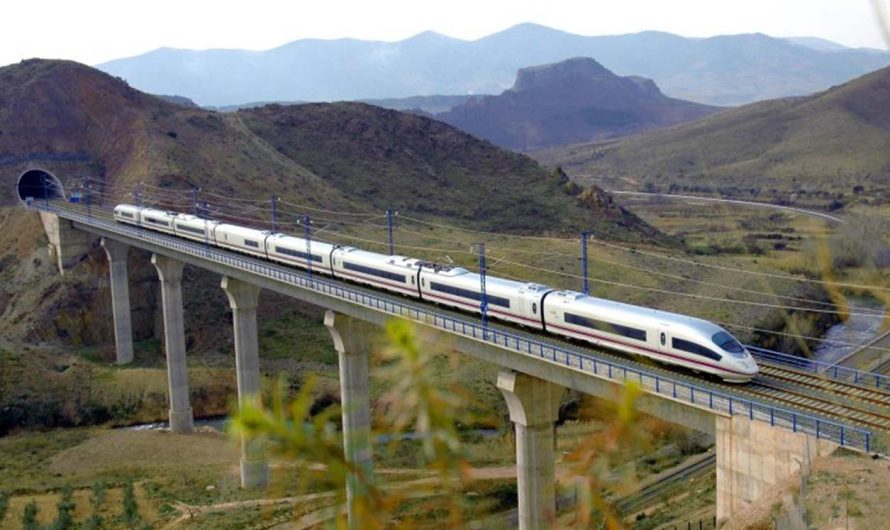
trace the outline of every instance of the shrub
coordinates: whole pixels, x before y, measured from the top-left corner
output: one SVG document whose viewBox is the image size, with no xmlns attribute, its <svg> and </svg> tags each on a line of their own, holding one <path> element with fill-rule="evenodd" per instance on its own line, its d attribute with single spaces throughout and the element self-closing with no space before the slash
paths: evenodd
<svg viewBox="0 0 890 530">
<path fill-rule="evenodd" d="M 36 502 L 33 498 L 30 503 L 25 506 L 22 517 L 22 526 L 23 530 L 39 530 L 36 521 L 38 510 Z"/>
<path fill-rule="evenodd" d="M 129 525 L 133 526 L 139 519 L 138 506 L 135 499 L 134 489 L 132 481 L 128 481 L 124 487 L 123 504 L 124 511 L 123 513 L 124 519 Z"/>
<path fill-rule="evenodd" d="M 8 500 L 9 498 L 7 494 L 0 492 L 0 521 L 3 520 L 8 507 Z"/>
<path fill-rule="evenodd" d="M 101 482 L 95 482 L 91 488 L 91 503 L 94 513 L 98 513 L 105 501 L 107 487 L 105 483 Z"/>
<path fill-rule="evenodd" d="M 73 513 L 75 506 L 73 499 L 73 493 L 70 487 L 66 487 L 62 492 L 61 497 L 57 504 L 58 515 L 52 526 L 53 530 L 66 530 L 73 526 Z"/>
</svg>

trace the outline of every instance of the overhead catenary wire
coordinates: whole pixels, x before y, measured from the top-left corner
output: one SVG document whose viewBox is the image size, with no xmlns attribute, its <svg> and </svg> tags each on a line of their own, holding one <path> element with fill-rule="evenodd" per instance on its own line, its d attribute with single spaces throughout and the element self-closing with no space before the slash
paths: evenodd
<svg viewBox="0 0 890 530">
<path fill-rule="evenodd" d="M 831 311 L 818 310 L 789 306 L 781 306 L 774 304 L 762 304 L 750 302 L 717 298 L 660 289 L 637 286 L 606 280 L 591 278 L 591 281 L 622 287 L 699 298 L 704 298 L 727 303 L 741 303 L 785 309 L 792 309 L 830 313 Z M 793 337 L 799 337 L 807 340 L 853 347 L 862 347 L 863 345 L 841 341 L 800 335 L 725 322 L 715 321 L 717 323 L 729 327 L 754 331 L 763 333 Z M 428 252 L 447 253 L 460 253 L 475 256 L 474 252 L 461 250 L 399 244 L 397 247 Z M 576 278 L 581 278 L 576 275 L 515 262 L 500 257 L 495 259 L 496 263 L 501 263 Z M 360 241 L 376 245 L 385 246 L 386 242 L 354 236 L 331 230 L 330 234 L 348 239 Z M 498 270 L 498 274 L 506 278 L 522 282 L 528 282 L 526 278 L 521 278 Z M 890 352 L 890 348 L 884 348 L 876 346 L 865 346 L 866 348 Z M 858 313 L 849 313 L 853 315 L 870 317 L 880 315 L 865 315 Z M 378 220 L 386 216 L 377 216 Z M 497 264 L 491 267 L 496 268 Z M 456 243 L 462 243 L 453 240 Z"/>
<path fill-rule="evenodd" d="M 705 295 L 686 293 L 664 289 L 634 285 L 625 283 L 590 277 L 589 281 L 613 286 L 671 295 L 727 303 L 788 310 L 793 310 L 829 314 L 841 314 L 884 319 L 883 315 L 867 314 L 848 312 L 841 312 L 833 310 L 801 307 L 740 300 L 727 299 Z M 537 271 L 581 279 L 581 276 L 522 263 L 504 260 L 504 263 Z"/>
<path fill-rule="evenodd" d="M 642 267 L 617 262 L 589 255 L 589 260 L 607 264 L 621 268 L 639 271 L 680 281 L 721 288 L 735 292 L 739 292 L 771 298 L 831 307 L 836 306 L 831 302 L 778 294 L 778 293 L 733 286 L 702 280 L 695 279 Z M 569 259 L 580 259 L 579 255 L 548 251 L 538 251 L 522 249 L 489 246 L 488 248 L 493 251 L 518 253 L 530 255 L 553 257 L 563 257 Z M 427 238 L 431 237 L 437 240 L 462 245 L 466 243 L 459 241 L 422 233 L 403 228 L 395 228 L 401 232 Z M 860 308 L 859 313 L 872 313 L 876 315 L 883 315 L 883 312 Z M 577 243 L 576 239 L 573 243 Z"/>
<path fill-rule="evenodd" d="M 704 263 L 692 260 L 662 255 L 609 243 L 594 238 L 592 242 L 606 247 L 659 259 L 665 259 L 685 264 L 727 271 L 743 273 L 784 280 L 817 283 L 827 285 L 890 291 L 890 289 L 849 283 L 796 277 L 787 275 L 742 269 Z M 639 267 L 614 262 L 594 257 L 592 259 L 617 266 L 683 281 L 726 288 L 738 292 L 808 303 L 815 305 L 831 305 L 830 303 L 723 285 L 718 283 L 692 279 Z M 759 306 L 839 314 L 843 312 L 777 304 L 770 304 L 740 300 L 723 299 L 716 297 L 624 284 L 612 281 L 613 285 L 647 290 L 690 297 Z M 400 219 L 426 225 L 473 233 L 492 235 L 500 237 L 515 237 L 574 244 L 578 241 L 573 239 L 533 236 L 516 236 L 495 232 L 475 230 L 421 220 L 410 216 L 401 215 Z M 280 204 L 317 211 L 328 212 L 332 214 L 369 217 L 370 214 L 323 209 L 278 199 Z M 214 210 L 220 212 L 220 216 L 243 220 L 262 225 L 269 224 L 269 219 L 244 216 L 233 216 L 220 210 Z M 367 225 L 365 221 L 359 223 L 328 219 L 319 222 L 347 225 Z M 865 310 L 849 314 L 871 317 L 882 316 Z M 577 278 L 581 277 L 540 267 L 541 272 L 548 272 Z M 384 243 L 341 234 L 341 236 L 376 244 Z M 270 203 L 269 198 L 250 202 L 266 205 Z M 398 247 L 420 249 L 429 248 L 399 244 Z M 459 250 L 438 249 L 437 252 L 464 252 Z M 604 283 L 609 281 L 600 279 L 590 279 L 599 283 Z M 282 226 L 293 226 L 284 221 Z M 462 243 L 455 240 L 446 240 L 458 244 Z M 410 232 L 416 235 L 425 236 L 417 232 Z M 168 189 L 153 187 L 168 192 Z M 541 253 L 551 255 L 560 253 Z M 520 250 L 518 252 L 534 252 Z M 507 251 L 517 251 L 515 248 Z"/>
</svg>

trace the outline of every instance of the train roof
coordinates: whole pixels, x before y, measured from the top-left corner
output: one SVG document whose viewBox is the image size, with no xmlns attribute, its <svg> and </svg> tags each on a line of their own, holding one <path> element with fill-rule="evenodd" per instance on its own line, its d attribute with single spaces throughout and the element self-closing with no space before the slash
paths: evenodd
<svg viewBox="0 0 890 530">
<path fill-rule="evenodd" d="M 706 338 L 710 338 L 713 334 L 724 330 L 717 325 L 709 321 L 681 314 L 589 296 L 582 293 L 571 291 L 561 291 L 550 295 L 568 302 L 602 314 L 611 314 L 617 317 L 630 320 L 643 317 L 657 321 L 657 324 L 670 328 L 682 328 L 694 333 L 699 333 Z"/>
</svg>

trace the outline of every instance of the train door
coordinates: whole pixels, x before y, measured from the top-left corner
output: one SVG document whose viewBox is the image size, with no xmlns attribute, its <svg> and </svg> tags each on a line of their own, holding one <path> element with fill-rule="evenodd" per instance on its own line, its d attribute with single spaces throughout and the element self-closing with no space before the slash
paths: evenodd
<svg viewBox="0 0 890 530">
<path fill-rule="evenodd" d="M 663 324 L 657 325 L 657 342 L 656 346 L 658 351 L 665 352 L 669 350 L 670 341 L 671 339 L 669 326 Z"/>
<path fill-rule="evenodd" d="M 542 329 L 542 295 L 545 289 L 540 286 L 532 284 L 523 286 L 519 288 L 518 306 L 516 311 L 521 317 L 523 325 L 539 329 Z"/>
</svg>

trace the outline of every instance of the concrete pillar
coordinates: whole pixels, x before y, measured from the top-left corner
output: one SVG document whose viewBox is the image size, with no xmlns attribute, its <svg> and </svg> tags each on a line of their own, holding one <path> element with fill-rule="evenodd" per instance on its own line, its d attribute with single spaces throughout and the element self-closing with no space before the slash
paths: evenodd
<svg viewBox="0 0 890 530">
<path fill-rule="evenodd" d="M 335 348 L 338 353 L 345 459 L 355 467 L 356 471 L 366 477 L 365 483 L 371 479 L 372 469 L 372 452 L 370 440 L 370 424 L 368 358 L 371 351 L 372 340 L 378 330 L 371 324 L 328 310 L 325 314 L 325 324 L 333 339 Z M 357 519 L 355 500 L 364 493 L 354 474 L 347 482 L 347 511 L 350 528 L 360 528 L 361 524 Z"/>
<path fill-rule="evenodd" d="M 64 275 L 65 270 L 71 267 L 83 259 L 86 254 L 95 246 L 99 238 L 92 234 L 74 229 L 71 221 L 63 219 L 52 213 L 46 212 L 39 212 L 40 218 L 49 241 L 49 249 L 51 256 L 55 258 L 60 274 Z"/>
<path fill-rule="evenodd" d="M 167 363 L 170 409 L 169 414 L 170 430 L 175 433 L 191 433 L 194 429 L 193 412 L 190 405 L 184 329 L 183 304 L 181 282 L 184 263 L 153 253 L 151 260 L 158 272 L 161 286 L 165 343 Z"/>
<path fill-rule="evenodd" d="M 251 399 L 258 399 L 260 395 L 260 381 L 257 324 L 257 307 L 260 288 L 252 284 L 228 277 L 223 277 L 221 285 L 228 297 L 233 317 L 237 381 L 239 404 Z M 268 466 L 265 453 L 265 439 L 261 437 L 251 438 L 242 435 L 241 462 L 241 484 L 243 488 L 265 487 L 268 483 Z"/>
<path fill-rule="evenodd" d="M 785 429 L 771 426 L 767 423 L 751 420 L 745 416 L 736 415 L 731 417 L 716 416 L 717 493 L 717 513 L 718 525 L 725 523 L 760 499 L 763 494 L 770 492 L 773 486 L 794 474 L 808 469 L 812 459 L 830 454 L 838 447 L 835 443 Z"/>
<path fill-rule="evenodd" d="M 517 480 L 519 529 L 532 530 L 551 528 L 555 522 L 556 512 L 555 501 L 554 440 L 554 426 L 564 388 L 541 379 L 511 371 L 503 371 L 498 374 L 497 386 L 506 400 L 511 420 L 515 425 L 517 461 Z"/>
<path fill-rule="evenodd" d="M 116 351 L 116 364 L 130 364 L 133 360 L 133 346 L 127 263 L 129 246 L 114 240 L 102 238 L 101 245 L 105 250 L 109 263 L 109 269 Z"/>
</svg>

